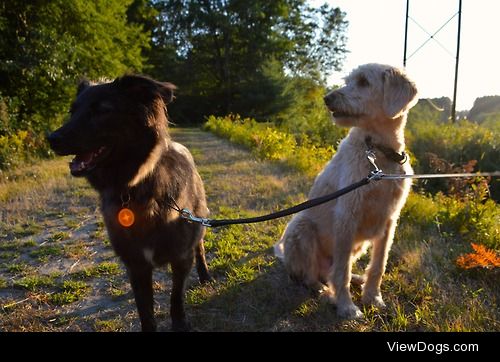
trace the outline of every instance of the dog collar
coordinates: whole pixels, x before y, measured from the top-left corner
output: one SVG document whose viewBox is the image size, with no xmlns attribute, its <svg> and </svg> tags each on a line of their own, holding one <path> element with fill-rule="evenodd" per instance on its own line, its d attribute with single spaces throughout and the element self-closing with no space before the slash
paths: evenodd
<svg viewBox="0 0 500 362">
<path fill-rule="evenodd" d="M 373 151 L 376 149 L 380 151 L 386 158 L 392 161 L 400 164 L 404 164 L 408 161 L 408 157 L 407 153 L 403 150 L 400 154 L 391 148 L 383 145 L 373 143 L 370 135 L 365 138 L 365 143 L 369 151 Z"/>
</svg>

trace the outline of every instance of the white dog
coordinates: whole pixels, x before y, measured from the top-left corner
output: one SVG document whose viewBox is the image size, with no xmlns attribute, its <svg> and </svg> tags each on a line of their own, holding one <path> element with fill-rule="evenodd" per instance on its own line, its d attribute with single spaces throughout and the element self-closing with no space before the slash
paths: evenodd
<svg viewBox="0 0 500 362">
<path fill-rule="evenodd" d="M 276 255 L 284 259 L 286 267 L 291 277 L 313 288 L 326 285 L 331 301 L 337 305 L 337 314 L 343 318 L 359 318 L 363 316 L 359 308 L 353 303 L 350 292 L 350 282 L 363 283 L 362 303 L 385 307 L 380 290 L 381 282 L 400 212 L 410 191 L 411 180 L 383 180 L 372 182 L 331 202 L 303 211 L 292 218 L 281 239 L 275 246 Z M 405 151 L 404 130 L 408 111 L 417 101 L 417 90 L 414 83 L 400 70 L 390 66 L 378 64 L 366 64 L 354 70 L 345 80 L 346 85 L 327 94 L 324 99 L 337 125 L 352 127 L 348 135 L 340 144 L 336 154 L 317 177 L 309 194 L 310 199 L 331 193 L 354 183 L 369 175 L 373 168 L 367 159 L 367 151 L 373 151 L 376 156 L 376 163 L 384 172 L 398 174 L 413 173 Z M 364 277 L 351 274 L 352 263 L 365 251 L 370 242 L 372 246 L 371 260 Z"/>
</svg>

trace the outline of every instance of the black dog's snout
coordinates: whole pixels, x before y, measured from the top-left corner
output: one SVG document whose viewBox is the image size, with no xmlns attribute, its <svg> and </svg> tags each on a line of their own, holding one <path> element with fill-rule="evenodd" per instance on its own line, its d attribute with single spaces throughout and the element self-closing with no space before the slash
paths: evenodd
<svg viewBox="0 0 500 362">
<path fill-rule="evenodd" d="M 334 101 L 337 96 L 337 94 L 333 92 L 331 92 L 327 94 L 323 97 L 324 102 L 327 103 Z"/>
<path fill-rule="evenodd" d="M 61 134 L 57 131 L 55 131 L 48 135 L 47 136 L 47 140 L 49 143 L 50 147 L 54 150 L 56 150 L 61 147 L 61 146 L 63 142 L 63 138 Z"/>
</svg>

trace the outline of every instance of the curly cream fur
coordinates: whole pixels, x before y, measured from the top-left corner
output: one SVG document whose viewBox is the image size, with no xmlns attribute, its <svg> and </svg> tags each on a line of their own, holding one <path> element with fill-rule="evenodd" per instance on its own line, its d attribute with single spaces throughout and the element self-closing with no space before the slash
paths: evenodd
<svg viewBox="0 0 500 362">
<path fill-rule="evenodd" d="M 338 316 L 345 318 L 361 318 L 362 313 L 352 300 L 350 292 L 350 282 L 364 283 L 361 302 L 379 307 L 385 307 L 380 290 L 381 283 L 400 212 L 410 191 L 411 180 L 385 180 L 371 183 L 328 203 L 303 211 L 292 218 L 281 239 L 275 246 L 276 255 L 283 257 L 287 270 L 292 277 L 315 289 L 325 282 L 331 299 L 336 305 Z M 317 177 L 308 198 L 315 198 L 338 190 L 366 177 L 372 169 L 366 157 L 365 137 L 370 136 L 374 143 L 389 147 L 399 153 L 405 150 L 404 131 L 408 110 L 417 102 L 417 91 L 414 84 L 403 71 L 390 66 L 378 64 L 366 64 L 356 69 L 347 77 L 345 86 L 331 92 L 325 96 L 325 102 L 338 125 L 352 127 L 347 137 L 341 142 L 336 154 Z M 412 173 L 409 162 L 400 164 L 386 158 L 383 153 L 375 150 L 378 166 L 386 173 Z M 363 277 L 352 275 L 351 270 L 352 264 L 369 243 L 372 247 L 370 263 Z"/>
</svg>

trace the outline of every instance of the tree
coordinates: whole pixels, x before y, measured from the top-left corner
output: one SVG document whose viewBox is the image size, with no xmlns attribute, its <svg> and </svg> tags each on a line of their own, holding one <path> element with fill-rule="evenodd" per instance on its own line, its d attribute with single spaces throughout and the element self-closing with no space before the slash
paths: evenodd
<svg viewBox="0 0 500 362">
<path fill-rule="evenodd" d="M 213 114 L 220 115 L 234 112 L 258 118 L 265 118 L 278 111 L 279 106 L 285 107 L 289 101 L 282 99 L 286 77 L 298 75 L 312 77 L 321 82 L 332 68 L 338 67 L 345 51 L 345 27 L 344 14 L 337 9 L 332 9 L 325 5 L 319 9 L 312 9 L 302 0 L 255 0 L 250 2 L 242 0 L 205 0 L 201 1 L 179 0 L 168 0 L 156 3 L 156 7 L 160 13 L 160 24 L 153 36 L 154 46 L 151 59 L 154 64 L 154 77 L 177 83 L 181 97 L 171 106 L 176 113 L 175 119 L 200 120 L 204 115 Z"/>
<path fill-rule="evenodd" d="M 468 118 L 473 121 L 479 123 L 483 122 L 487 118 L 496 115 L 500 114 L 500 96 L 486 96 L 480 97 L 475 99 L 473 106 L 468 114 Z"/>
<path fill-rule="evenodd" d="M 60 0 L 28 2 L 21 0 L 0 0 L 0 30 L 2 34 L 0 38 L 0 94 L 9 105 L 9 126 L 18 129 L 29 129 L 35 132 L 40 132 L 54 126 L 49 123 L 59 122 L 57 116 L 66 110 L 72 97 L 76 83 L 83 75 L 92 79 L 115 77 L 129 70 L 140 71 L 145 60 L 140 53 L 148 43 L 148 38 L 139 25 L 127 22 L 127 11 L 131 1 L 77 0 Z"/>
<path fill-rule="evenodd" d="M 292 42 L 294 47 L 286 54 L 285 65 L 288 72 L 296 76 L 311 78 L 324 84 L 329 74 L 334 70 L 340 70 L 342 63 L 345 59 L 347 37 L 346 34 L 348 23 L 345 19 L 345 14 L 338 8 L 330 8 L 327 3 L 318 8 L 313 8 L 302 0 L 291 1 L 291 9 L 289 17 L 280 27 Z"/>
</svg>

